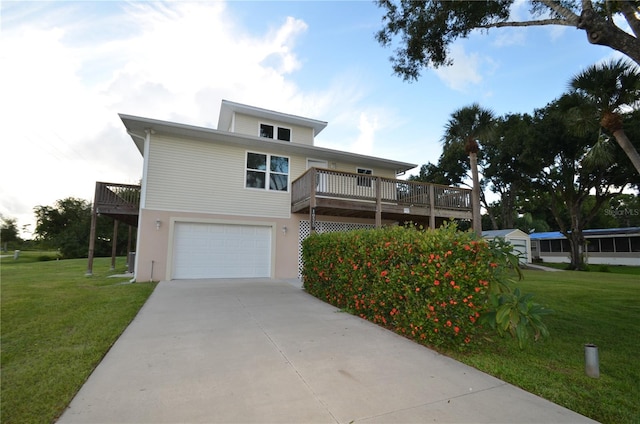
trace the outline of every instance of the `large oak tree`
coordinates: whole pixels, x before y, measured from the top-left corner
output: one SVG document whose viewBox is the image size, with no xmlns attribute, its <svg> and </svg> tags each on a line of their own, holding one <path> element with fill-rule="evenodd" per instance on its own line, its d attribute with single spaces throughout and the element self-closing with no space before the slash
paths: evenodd
<svg viewBox="0 0 640 424">
<path fill-rule="evenodd" d="M 589 101 L 575 92 L 561 97 L 535 113 L 532 129 L 535 135 L 532 139 L 538 150 L 538 154 L 543 166 L 532 178 L 532 183 L 541 202 L 548 205 L 560 231 L 569 241 L 571 248 L 570 269 L 584 269 L 584 249 L 585 241 L 583 232 L 595 218 L 605 205 L 628 189 L 638 188 L 640 177 L 629 161 L 624 160 L 624 152 L 620 149 L 611 150 L 612 161 L 589 161 L 589 153 L 598 142 L 597 132 L 586 134 L 578 134 L 570 128 L 566 116 L 571 111 L 583 105 Z M 624 117 L 631 121 L 638 119 L 632 113 Z"/>
<path fill-rule="evenodd" d="M 583 30 L 589 43 L 606 46 L 619 51 L 640 65 L 640 0 L 605 1 L 601 0 L 565 0 L 561 1 L 543 0 L 530 1 L 531 20 L 513 20 L 511 14 L 514 0 L 443 1 L 439 0 L 377 0 L 378 5 L 386 12 L 383 18 L 383 28 L 377 32 L 376 37 L 383 46 L 389 46 L 397 36 L 401 41 L 392 59 L 394 71 L 406 80 L 417 80 L 423 67 L 438 67 L 452 64 L 448 48 L 457 38 L 465 38 L 474 30 L 487 30 L 491 28 L 551 25 L 568 26 Z M 630 33 L 620 27 L 618 17 L 630 27 Z"/>
</svg>

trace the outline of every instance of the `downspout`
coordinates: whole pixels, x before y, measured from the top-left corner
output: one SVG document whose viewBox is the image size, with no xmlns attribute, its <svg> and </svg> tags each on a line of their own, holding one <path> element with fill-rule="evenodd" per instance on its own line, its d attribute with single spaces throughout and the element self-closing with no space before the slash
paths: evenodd
<svg viewBox="0 0 640 424">
<path fill-rule="evenodd" d="M 140 204 L 138 213 L 140 218 L 143 209 L 146 207 L 146 186 L 148 171 L 148 161 L 150 145 L 150 138 L 152 130 L 148 128 L 145 131 L 145 137 L 143 137 L 130 131 L 126 132 L 131 136 L 144 141 L 143 148 L 143 173 L 141 183 Z M 139 268 L 139 255 L 135 254 L 134 271 L 134 275 L 130 282 L 136 282 L 137 272 Z M 140 241 L 141 231 L 141 226 L 139 221 L 138 223 L 136 245 Z"/>
</svg>

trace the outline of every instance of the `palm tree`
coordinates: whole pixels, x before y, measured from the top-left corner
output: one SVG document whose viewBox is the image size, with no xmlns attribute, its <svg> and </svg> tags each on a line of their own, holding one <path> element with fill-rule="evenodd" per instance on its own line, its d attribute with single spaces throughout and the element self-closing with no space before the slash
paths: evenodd
<svg viewBox="0 0 640 424">
<path fill-rule="evenodd" d="M 597 110 L 600 126 L 612 134 L 631 161 L 636 170 L 640 173 L 640 156 L 625 133 L 623 125 L 623 116 L 625 112 L 640 107 L 640 73 L 635 65 L 627 61 L 621 59 L 607 63 L 592 65 L 572 78 L 570 82 L 570 87 L 585 98 Z"/>
<path fill-rule="evenodd" d="M 470 106 L 463 107 L 453 112 L 450 119 L 445 127 L 445 133 L 443 138 L 445 150 L 462 147 L 469 158 L 470 167 L 472 176 L 472 211 L 473 230 L 481 237 L 482 229 L 480 211 L 480 191 L 478 169 L 477 163 L 478 159 L 477 155 L 480 149 L 478 142 L 484 137 L 488 135 L 494 125 L 494 115 L 492 111 L 485 109 L 475 103 Z"/>
</svg>

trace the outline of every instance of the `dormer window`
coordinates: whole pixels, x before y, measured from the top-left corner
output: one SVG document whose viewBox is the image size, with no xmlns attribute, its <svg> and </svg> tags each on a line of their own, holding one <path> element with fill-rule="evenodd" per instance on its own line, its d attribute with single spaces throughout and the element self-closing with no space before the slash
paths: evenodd
<svg viewBox="0 0 640 424">
<path fill-rule="evenodd" d="M 268 124 L 260 124 L 260 137 L 269 138 L 273 139 L 275 134 L 278 140 L 290 142 L 291 140 L 291 128 L 279 127 Z"/>
<path fill-rule="evenodd" d="M 274 134 L 274 127 L 271 125 L 264 124 L 260 124 L 260 137 L 269 138 L 273 138 Z"/>
<path fill-rule="evenodd" d="M 277 132 L 277 138 L 278 140 L 287 141 L 291 142 L 291 129 L 286 128 L 278 127 Z"/>
</svg>

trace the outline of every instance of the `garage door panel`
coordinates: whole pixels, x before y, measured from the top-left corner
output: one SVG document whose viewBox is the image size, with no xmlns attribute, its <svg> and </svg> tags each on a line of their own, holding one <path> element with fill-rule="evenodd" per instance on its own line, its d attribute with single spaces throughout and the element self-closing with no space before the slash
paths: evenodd
<svg viewBox="0 0 640 424">
<path fill-rule="evenodd" d="M 235 278 L 270 277 L 271 271 L 271 243 L 272 231 L 270 226 L 222 224 L 190 223 L 179 222 L 174 225 L 173 278 Z"/>
</svg>

